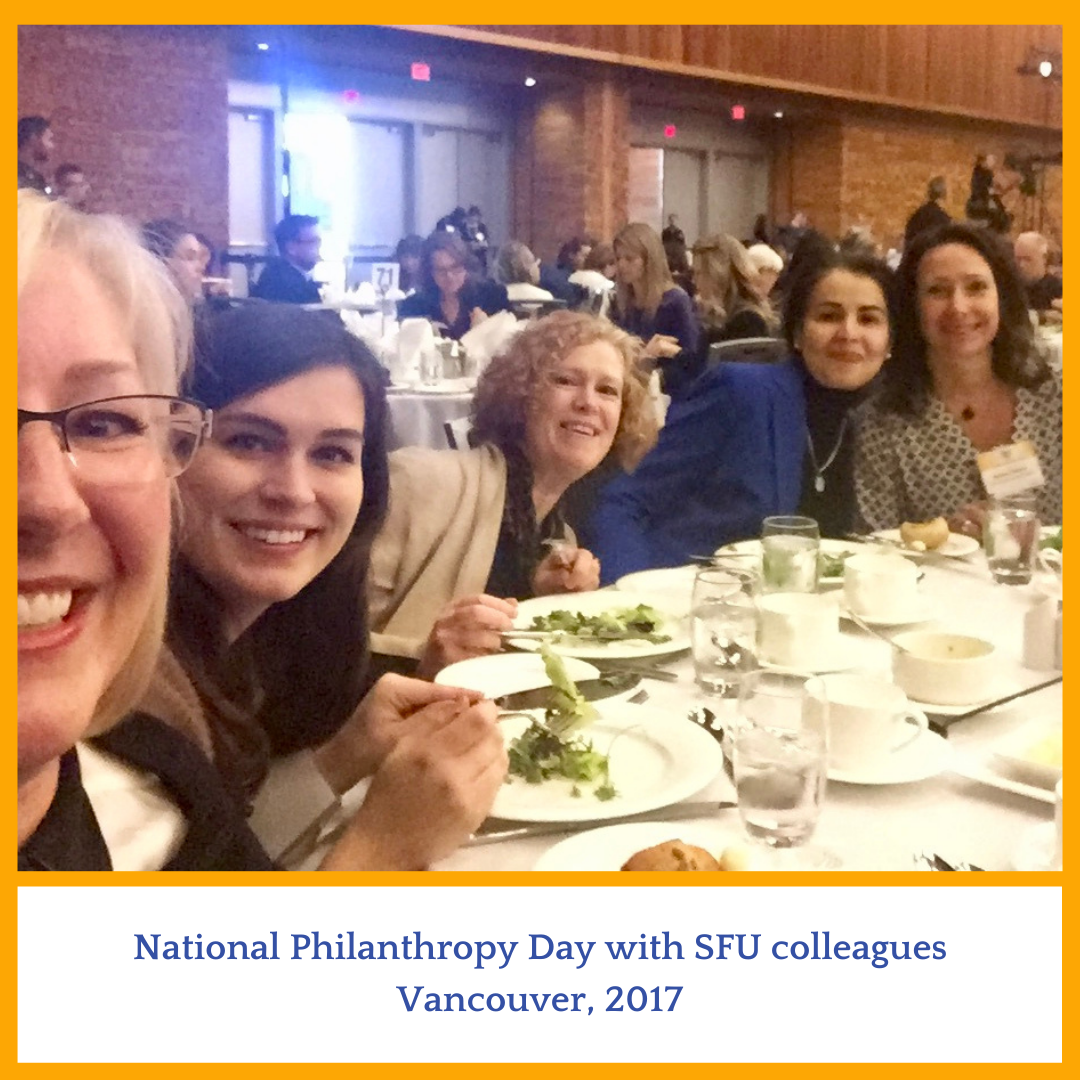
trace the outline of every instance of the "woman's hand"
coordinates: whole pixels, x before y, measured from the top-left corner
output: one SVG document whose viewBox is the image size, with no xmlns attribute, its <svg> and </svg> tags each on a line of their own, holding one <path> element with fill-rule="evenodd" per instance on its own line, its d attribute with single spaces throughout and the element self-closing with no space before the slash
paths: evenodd
<svg viewBox="0 0 1080 1080">
<path fill-rule="evenodd" d="M 514 618 L 517 612 L 517 601 L 483 594 L 454 600 L 445 607 L 433 626 L 421 655 L 417 673 L 423 678 L 431 678 L 445 666 L 464 659 L 499 652 L 502 644 L 501 633 L 512 628 Z"/>
<path fill-rule="evenodd" d="M 989 507 L 987 502 L 976 502 L 965 506 L 954 513 L 948 520 L 950 531 L 972 537 L 982 542 L 983 532 Z"/>
<path fill-rule="evenodd" d="M 649 359 L 665 359 L 677 355 L 681 350 L 681 346 L 676 338 L 669 335 L 659 334 L 654 334 L 646 345 L 642 355 Z"/>
<path fill-rule="evenodd" d="M 337 794 L 342 794 L 364 777 L 373 774 L 392 751 L 408 727 L 409 719 L 420 710 L 436 702 L 455 701 L 470 704 L 480 700 L 481 695 L 473 691 L 441 685 L 388 673 L 378 680 L 365 696 L 355 712 L 336 734 L 314 752 L 315 761 L 324 778 Z"/>
<path fill-rule="evenodd" d="M 374 777 L 364 803 L 320 869 L 327 870 L 420 870 L 453 852 L 484 820 L 504 779 L 508 765 L 504 742 L 496 721 L 497 709 L 489 700 L 469 705 L 458 701 L 443 701 L 427 706 L 411 718 L 408 727 Z"/>
<path fill-rule="evenodd" d="M 537 566 L 533 575 L 533 593 L 538 596 L 562 593 L 591 591 L 600 588 L 600 562 L 588 550 L 565 543 L 552 550 Z"/>
<path fill-rule="evenodd" d="M 484 321 L 489 317 L 485 311 L 479 307 L 474 307 L 470 312 L 470 328 L 474 328 Z"/>
</svg>

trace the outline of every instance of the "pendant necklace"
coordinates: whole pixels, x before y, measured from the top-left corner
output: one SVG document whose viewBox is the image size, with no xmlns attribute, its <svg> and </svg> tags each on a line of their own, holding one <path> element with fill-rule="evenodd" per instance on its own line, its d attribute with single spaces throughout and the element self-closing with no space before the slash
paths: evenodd
<svg viewBox="0 0 1080 1080">
<path fill-rule="evenodd" d="M 820 494 L 825 491 L 826 483 L 824 475 L 833 464 L 837 456 L 845 435 L 849 418 L 846 414 L 842 421 L 836 441 L 828 457 L 823 464 L 819 465 L 809 427 L 806 427 L 806 438 L 813 468 L 815 475 L 813 485 L 816 492 Z"/>
</svg>

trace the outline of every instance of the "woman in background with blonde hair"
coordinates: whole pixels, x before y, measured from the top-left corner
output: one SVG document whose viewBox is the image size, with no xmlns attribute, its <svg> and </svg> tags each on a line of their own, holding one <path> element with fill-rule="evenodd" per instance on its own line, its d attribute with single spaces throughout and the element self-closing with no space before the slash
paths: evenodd
<svg viewBox="0 0 1080 1080">
<path fill-rule="evenodd" d="M 726 235 L 714 235 L 699 241 L 693 248 L 697 306 L 707 344 L 748 338 L 773 336 L 778 329 L 779 321 L 768 302 L 761 295 L 756 268 L 749 258 L 746 248 L 738 240 Z"/>
<path fill-rule="evenodd" d="M 614 238 L 616 261 L 616 288 L 615 305 L 610 317 L 623 329 L 639 337 L 645 343 L 644 358 L 656 364 L 660 371 L 665 392 L 679 397 L 696 378 L 703 366 L 699 352 L 700 329 L 693 305 L 687 293 L 674 283 L 660 237 L 648 224 L 638 222 L 626 225 Z"/>
</svg>

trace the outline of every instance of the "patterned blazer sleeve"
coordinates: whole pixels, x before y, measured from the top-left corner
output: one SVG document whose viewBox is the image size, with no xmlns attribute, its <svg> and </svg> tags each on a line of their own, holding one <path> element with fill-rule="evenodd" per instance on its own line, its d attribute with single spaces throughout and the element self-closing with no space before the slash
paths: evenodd
<svg viewBox="0 0 1080 1080">
<path fill-rule="evenodd" d="M 876 530 L 898 527 L 904 519 L 903 477 L 895 444 L 892 419 L 871 407 L 863 410 L 858 418 L 856 449 L 855 482 L 859 529 Z"/>
</svg>

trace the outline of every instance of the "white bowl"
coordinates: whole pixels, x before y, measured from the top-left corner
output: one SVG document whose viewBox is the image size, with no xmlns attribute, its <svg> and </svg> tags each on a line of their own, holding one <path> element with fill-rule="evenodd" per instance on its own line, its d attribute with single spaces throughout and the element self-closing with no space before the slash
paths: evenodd
<svg viewBox="0 0 1080 1080">
<path fill-rule="evenodd" d="M 893 654 L 893 679 L 911 699 L 928 704 L 961 705 L 978 702 L 985 699 L 987 686 L 992 682 L 996 668 L 996 649 L 992 642 L 972 636 L 954 633 L 931 631 L 910 631 L 892 636 L 897 647 Z"/>
</svg>

